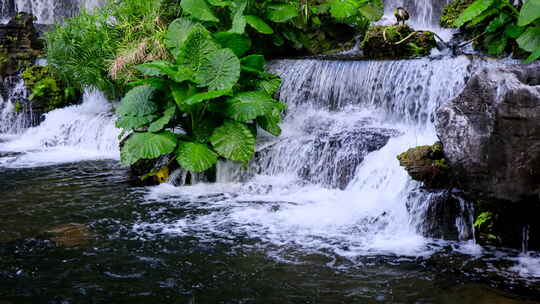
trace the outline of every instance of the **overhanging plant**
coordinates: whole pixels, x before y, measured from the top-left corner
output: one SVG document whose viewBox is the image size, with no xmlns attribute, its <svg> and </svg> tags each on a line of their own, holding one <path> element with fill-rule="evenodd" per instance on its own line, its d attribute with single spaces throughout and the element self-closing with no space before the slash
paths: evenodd
<svg viewBox="0 0 540 304">
<path fill-rule="evenodd" d="M 191 18 L 186 17 L 175 20 L 169 27 L 165 42 L 175 61 L 153 61 L 138 66 L 137 70 L 147 77 L 143 80 L 138 81 L 122 100 L 116 111 L 118 116 L 117 126 L 130 133 L 121 148 L 121 161 L 126 164 L 132 164 L 141 159 L 151 159 L 174 153 L 179 165 L 186 170 L 198 172 L 207 170 L 216 164 L 220 157 L 246 164 L 254 156 L 257 127 L 277 136 L 282 132 L 279 126 L 284 105 L 271 97 L 279 88 L 281 81 L 278 76 L 266 73 L 264 56 L 248 53 L 252 44 L 249 37 L 234 24 L 229 31 L 210 32 L 212 22 L 218 22 L 209 7 L 189 7 L 202 2 L 182 1 L 183 9 L 191 14 Z"/>
</svg>

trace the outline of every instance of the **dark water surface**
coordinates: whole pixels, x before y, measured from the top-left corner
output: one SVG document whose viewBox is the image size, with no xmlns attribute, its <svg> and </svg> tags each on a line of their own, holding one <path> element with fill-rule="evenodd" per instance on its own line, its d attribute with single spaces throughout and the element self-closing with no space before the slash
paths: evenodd
<svg viewBox="0 0 540 304">
<path fill-rule="evenodd" d="M 0 168 L 0 304 L 33 303 L 465 303 L 531 303 L 540 298 L 540 288 L 537 282 L 524 280 L 497 271 L 492 268 L 511 266 L 511 262 L 493 262 L 488 255 L 480 259 L 457 253 L 442 245 L 438 252 L 428 257 L 406 257 L 374 255 L 351 260 L 291 248 L 288 261 L 275 258 L 267 251 L 289 249 L 259 246 L 260 240 L 247 236 L 203 238 L 195 234 L 176 235 L 164 233 L 145 235 L 132 229 L 137 222 L 174 221 L 201 211 L 157 201 L 145 201 L 148 190 L 129 186 L 127 170 L 114 161 L 95 161 L 36 168 L 14 169 Z"/>
</svg>

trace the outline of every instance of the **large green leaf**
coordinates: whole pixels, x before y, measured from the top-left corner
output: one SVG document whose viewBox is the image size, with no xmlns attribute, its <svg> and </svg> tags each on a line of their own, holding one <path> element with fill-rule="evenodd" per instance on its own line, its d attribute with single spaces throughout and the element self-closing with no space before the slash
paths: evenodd
<svg viewBox="0 0 540 304">
<path fill-rule="evenodd" d="M 153 133 L 161 131 L 172 119 L 174 116 L 176 112 L 176 105 L 172 104 L 174 105 L 168 107 L 165 111 L 163 116 L 159 119 L 154 122 L 149 126 L 148 131 Z"/>
<path fill-rule="evenodd" d="M 502 13 L 499 15 L 490 22 L 486 29 L 486 31 L 491 33 L 496 31 L 504 26 L 512 20 L 512 19 L 509 15 L 505 13 Z"/>
<path fill-rule="evenodd" d="M 245 16 L 246 22 L 252 27 L 260 33 L 265 34 L 273 34 L 274 32 L 272 28 L 263 20 L 257 16 L 251 15 L 247 15 L 249 16 Z"/>
<path fill-rule="evenodd" d="M 238 94 L 227 101 L 228 106 L 225 111 L 225 115 L 237 121 L 244 121 L 253 120 L 258 117 L 270 114 L 276 108 L 276 101 L 266 93 L 261 91 L 255 91 L 251 92 L 244 92 Z"/>
<path fill-rule="evenodd" d="M 526 57 L 525 63 L 530 63 L 540 58 L 540 46 L 534 51 L 533 51 L 531 55 L 527 58 Z"/>
<path fill-rule="evenodd" d="M 262 80 L 258 81 L 257 86 L 257 88 L 266 92 L 267 94 L 272 95 L 278 92 L 281 86 L 282 82 L 281 78 L 277 77 L 278 78 L 274 78 L 266 80 Z"/>
<path fill-rule="evenodd" d="M 269 114 L 265 116 L 259 117 L 256 120 L 257 124 L 263 129 L 271 134 L 275 136 L 280 136 L 282 131 L 280 127 L 279 128 L 279 124 L 281 121 L 281 112 L 280 110 L 276 108 Z"/>
<path fill-rule="evenodd" d="M 214 99 L 227 95 L 229 96 L 233 94 L 231 89 L 226 89 L 224 90 L 211 91 L 199 93 L 192 95 L 183 101 L 185 104 L 190 105 L 194 105 L 199 103 L 203 101 Z"/>
<path fill-rule="evenodd" d="M 460 27 L 467 22 L 471 21 L 476 17 L 480 15 L 487 10 L 494 4 L 495 0 L 477 0 L 468 6 L 456 20 L 454 23 L 455 27 Z"/>
<path fill-rule="evenodd" d="M 236 56 L 240 57 L 244 55 L 251 47 L 251 40 L 245 35 L 238 34 L 227 32 L 222 32 L 214 34 L 214 39 L 224 48 L 229 48 L 234 52 Z"/>
<path fill-rule="evenodd" d="M 213 52 L 206 57 L 195 77 L 196 82 L 202 87 L 209 87 L 210 90 L 215 91 L 219 90 L 230 89 L 238 82 L 240 75 L 240 61 L 233 52 L 231 49 L 222 49 Z"/>
<path fill-rule="evenodd" d="M 178 84 L 174 83 L 170 85 L 170 87 L 171 93 L 175 102 L 180 110 L 184 112 L 189 112 L 190 108 L 190 104 L 189 106 L 185 101 L 197 93 L 196 89 L 192 86 L 184 83 L 185 84 Z"/>
<path fill-rule="evenodd" d="M 267 18 L 272 21 L 277 23 L 281 23 L 286 22 L 298 16 L 299 15 L 299 11 L 297 6 L 291 3 L 287 4 L 283 3 L 277 4 L 272 4 L 267 7 Z"/>
<path fill-rule="evenodd" d="M 253 157 L 255 150 L 255 138 L 251 131 L 245 124 L 229 120 L 226 120 L 222 126 L 216 129 L 210 138 L 210 141 L 215 150 L 222 156 L 228 159 L 245 163 L 249 162 Z"/>
<path fill-rule="evenodd" d="M 179 144 L 176 154 L 177 154 L 177 160 L 181 167 L 186 170 L 190 171 L 199 172 L 205 171 L 209 169 L 216 164 L 218 159 L 218 155 L 210 149 L 207 145 L 198 143 L 190 142 L 185 142 L 181 141 Z"/>
<path fill-rule="evenodd" d="M 330 12 L 332 16 L 333 17 L 337 19 L 345 19 L 356 15 L 359 11 L 358 3 L 354 1 L 346 0 L 332 0 L 329 2 L 330 8 Z"/>
<path fill-rule="evenodd" d="M 529 27 L 516 41 L 517 41 L 520 48 L 528 52 L 534 52 L 539 46 L 540 48 L 540 24 L 533 27 Z"/>
<path fill-rule="evenodd" d="M 150 123 L 159 118 L 159 116 L 158 115 L 152 114 L 153 115 L 139 116 L 122 116 L 116 120 L 115 124 L 117 128 L 119 128 L 129 130 L 141 128 L 148 125 Z"/>
<path fill-rule="evenodd" d="M 195 126 L 192 131 L 193 133 L 193 137 L 197 142 L 202 143 L 207 143 L 214 131 L 222 122 L 219 118 L 215 117 L 212 115 L 207 115 L 201 120 L 196 121 Z"/>
<path fill-rule="evenodd" d="M 366 18 L 371 21 L 378 21 L 383 16 L 384 12 L 384 5 L 382 1 L 383 0 L 372 0 L 360 6 L 359 9 L 360 13 Z"/>
<path fill-rule="evenodd" d="M 175 135 L 169 132 L 155 133 L 134 133 L 127 139 L 122 149 L 122 162 L 132 163 L 139 159 L 153 159 L 166 154 L 172 153 L 177 145 L 177 139 Z"/>
<path fill-rule="evenodd" d="M 181 0 L 181 6 L 184 11 L 192 15 L 194 18 L 205 21 L 219 22 L 219 19 L 217 19 L 212 11 L 211 7 L 209 6 L 205 0 Z"/>
<path fill-rule="evenodd" d="M 251 55 L 245 57 L 241 59 L 241 63 L 243 67 L 247 67 L 254 70 L 262 72 L 264 72 L 266 62 L 263 55 Z"/>
<path fill-rule="evenodd" d="M 135 67 L 135 69 L 139 71 L 145 75 L 146 76 L 159 76 L 168 75 L 172 74 L 176 72 L 172 63 L 167 61 L 162 60 L 158 60 L 156 61 L 155 61 L 144 63 Z"/>
<path fill-rule="evenodd" d="M 190 67 L 192 71 L 196 72 L 199 71 L 201 65 L 207 56 L 213 52 L 219 49 L 219 45 L 214 42 L 209 32 L 205 30 L 193 29 L 184 43 L 180 50 L 179 56 L 177 58 L 179 64 L 185 65 Z"/>
<path fill-rule="evenodd" d="M 526 0 L 521 9 L 518 21 L 518 25 L 521 26 L 525 26 L 540 18 L 540 0 Z"/>
<path fill-rule="evenodd" d="M 178 18 L 169 25 L 168 30 L 165 35 L 165 44 L 172 52 L 176 56 L 179 49 L 184 43 L 193 29 L 197 27 L 200 31 L 205 29 L 198 23 L 193 22 L 190 18 Z"/>
<path fill-rule="evenodd" d="M 247 6 L 247 0 L 235 0 L 233 3 L 233 7 L 231 12 L 232 18 L 232 26 L 230 31 L 231 33 L 242 34 L 245 32 L 246 22 L 247 22 L 245 16 L 244 17 L 244 12 Z"/>
<path fill-rule="evenodd" d="M 116 112 L 118 116 L 143 116 L 155 113 L 158 109 L 156 103 L 152 100 L 157 90 L 151 86 L 146 85 L 142 86 L 139 86 L 132 89 L 127 93 L 121 101 L 120 105 L 116 108 Z"/>
<path fill-rule="evenodd" d="M 207 0 L 210 5 L 214 6 L 223 7 L 232 5 L 232 1 L 224 0 Z"/>
</svg>

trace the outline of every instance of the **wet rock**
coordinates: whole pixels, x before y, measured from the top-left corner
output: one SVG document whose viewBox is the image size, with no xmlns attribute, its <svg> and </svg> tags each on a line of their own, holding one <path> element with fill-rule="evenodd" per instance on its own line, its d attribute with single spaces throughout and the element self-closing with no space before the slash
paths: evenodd
<svg viewBox="0 0 540 304">
<path fill-rule="evenodd" d="M 25 13 L 18 13 L 15 17 L 11 19 L 9 23 L 5 25 L 0 25 L 0 75 L 3 77 L 16 74 L 24 67 L 32 65 L 37 56 L 42 54 L 44 46 L 42 42 L 39 38 L 38 32 L 34 25 L 35 16 Z"/>
<path fill-rule="evenodd" d="M 540 190 L 540 64 L 486 68 L 475 74 L 469 81 L 462 93 L 448 104 L 440 108 L 437 112 L 436 128 L 454 176 L 460 187 L 473 197 L 478 198 L 505 200 L 515 202 L 537 198 Z"/>
<path fill-rule="evenodd" d="M 406 205 L 409 212 L 417 221 L 417 230 L 426 237 L 449 240 L 468 240 L 475 238 L 472 226 L 473 211 L 470 204 L 462 197 L 461 192 L 450 190 L 436 190 L 418 189 L 409 193 L 407 198 Z"/>
<path fill-rule="evenodd" d="M 421 146 L 410 149 L 397 157 L 401 166 L 405 167 L 410 176 L 415 180 L 423 182 L 426 188 L 442 188 L 451 186 L 449 171 L 449 168 L 443 153 L 443 148 L 441 143 L 436 143 L 431 146 Z"/>
<path fill-rule="evenodd" d="M 52 240 L 57 246 L 62 247 L 77 247 L 87 245 L 91 240 L 95 239 L 95 235 L 92 234 L 87 226 L 82 224 L 77 224 L 73 223 L 64 225 L 56 226 L 46 230 L 44 234 Z"/>
<path fill-rule="evenodd" d="M 362 48 L 364 56 L 370 59 L 401 59 L 417 57 L 428 56 L 437 45 L 434 34 L 426 31 L 415 31 L 407 25 L 395 25 L 393 26 L 372 26 L 367 32 L 362 43 Z"/>
</svg>

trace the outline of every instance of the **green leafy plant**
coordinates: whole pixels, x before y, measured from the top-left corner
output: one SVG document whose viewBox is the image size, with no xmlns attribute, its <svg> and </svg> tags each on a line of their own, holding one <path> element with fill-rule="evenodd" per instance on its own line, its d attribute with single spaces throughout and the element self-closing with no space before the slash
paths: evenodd
<svg viewBox="0 0 540 304">
<path fill-rule="evenodd" d="M 171 23 L 165 36 L 165 43 L 175 59 L 170 61 L 158 60 L 145 63 L 135 68 L 146 77 L 134 83 L 135 87 L 126 94 L 117 108 L 117 126 L 130 133 L 122 145 L 121 158 L 124 163 L 132 164 L 141 159 L 153 159 L 168 154 L 174 154 L 179 165 L 186 170 L 198 172 L 207 170 L 214 166 L 220 157 L 245 164 L 254 156 L 257 127 L 275 135 L 281 134 L 279 124 L 284 105 L 271 97 L 279 89 L 280 81 L 278 76 L 266 73 L 264 69 L 265 61 L 263 55 L 249 54 L 251 41 L 245 32 L 236 31 L 232 26 L 228 31 L 211 31 L 221 27 L 209 25 L 205 22 L 214 22 L 216 17 L 209 4 L 188 0 L 181 3 L 184 10 L 190 13 L 192 18 L 180 18 Z M 232 9 L 233 19 L 237 11 Z"/>
<path fill-rule="evenodd" d="M 459 27 L 465 26 L 470 28 L 477 27 L 486 27 L 480 36 L 483 36 L 484 46 L 490 54 L 497 55 L 504 53 L 512 43 L 516 43 L 520 49 L 531 54 L 524 61 L 528 63 L 540 58 L 540 0 L 526 0 L 520 10 L 516 9 L 508 0 L 476 0 L 467 7 L 454 22 L 454 26 Z"/>
</svg>

